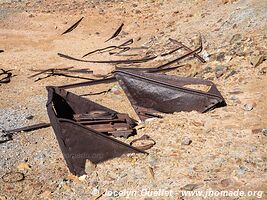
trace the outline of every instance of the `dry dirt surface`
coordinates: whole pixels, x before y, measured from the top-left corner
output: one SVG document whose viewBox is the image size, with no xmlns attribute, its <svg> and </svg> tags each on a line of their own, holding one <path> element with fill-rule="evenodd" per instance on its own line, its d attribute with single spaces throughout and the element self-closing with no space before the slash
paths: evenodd
<svg viewBox="0 0 267 200">
<path fill-rule="evenodd" d="M 11 141 L 0 143 L 0 199 L 125 199 L 125 195 L 114 192 L 110 197 L 104 191 L 137 191 L 137 194 L 129 195 L 128 199 L 203 199 L 203 196 L 186 197 L 180 191 L 245 191 L 263 191 L 254 196 L 224 197 L 209 196 L 205 199 L 267 199 L 267 150 L 266 146 L 267 138 L 267 80 L 266 76 L 267 64 L 267 1 L 263 0 L 158 0 L 110 1 L 104 0 L 80 1 L 53 1 L 49 0 L 27 1 L 3 0 L 0 4 L 0 49 L 4 50 L 0 55 L 0 68 L 12 70 L 13 76 L 10 83 L 0 84 L 0 130 L 9 129 L 42 122 L 48 122 L 46 111 L 47 92 L 45 86 L 51 85 L 55 86 L 82 81 L 76 79 L 54 76 L 35 82 L 36 78 L 28 78 L 33 74 L 32 69 L 60 68 L 64 67 L 87 68 L 94 71 L 93 76 L 105 75 L 112 71 L 116 65 L 87 63 L 69 60 L 59 57 L 57 53 L 64 53 L 79 58 L 84 54 L 92 50 L 110 45 L 118 45 L 133 37 L 133 47 L 147 46 L 146 50 L 138 50 L 137 54 L 158 54 L 168 50 L 168 38 L 177 39 L 192 48 L 197 48 L 199 35 L 202 36 L 204 50 L 200 54 L 208 61 L 203 64 L 192 56 L 177 63 L 187 65 L 166 74 L 195 77 L 214 81 L 228 105 L 203 114 L 195 112 L 179 112 L 172 114 L 165 114 L 163 118 L 146 121 L 137 132 L 137 135 L 123 141 L 127 143 L 134 139 L 146 134 L 156 141 L 156 145 L 147 151 L 150 155 L 127 155 L 96 165 L 87 166 L 88 175 L 81 178 L 73 176 L 68 170 L 59 147 L 52 128 L 48 128 L 26 133 L 17 133 Z M 89 87 L 76 88 L 68 90 L 78 94 L 98 92 L 112 88 L 114 92 L 85 97 L 121 112 L 128 113 L 135 118 L 135 114 L 123 92 L 116 82 Z M 176 57 L 172 55 L 168 57 L 159 57 L 154 60 L 136 65 L 133 67 L 155 67 Z M 122 59 L 127 57 L 104 54 L 96 54 L 86 59 L 103 60 Z M 173 195 L 140 194 L 142 190 L 155 191 L 174 191 Z M 60 34 L 82 17 L 85 17 L 76 29 L 65 35 Z M 105 43 L 121 23 L 125 24 L 119 36 Z"/>
</svg>

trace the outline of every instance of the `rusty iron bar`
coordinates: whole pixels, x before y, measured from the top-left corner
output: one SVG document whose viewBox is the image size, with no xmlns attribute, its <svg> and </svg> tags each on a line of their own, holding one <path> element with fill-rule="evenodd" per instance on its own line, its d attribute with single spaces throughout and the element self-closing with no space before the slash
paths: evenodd
<svg viewBox="0 0 267 200">
<path fill-rule="evenodd" d="M 83 19 L 85 17 L 83 17 L 81 18 L 69 28 L 60 35 L 63 35 L 72 31 L 78 26 Z"/>
<path fill-rule="evenodd" d="M 119 27 L 110 38 L 105 41 L 106 42 L 118 36 L 122 29 L 124 25 L 123 22 Z"/>
<path fill-rule="evenodd" d="M 73 60 L 82 62 L 97 63 L 102 63 L 119 64 L 125 64 L 140 63 L 147 62 L 156 58 L 158 56 L 147 56 L 140 59 L 135 59 L 119 60 L 107 60 L 109 61 L 103 60 L 85 60 L 76 58 L 60 53 L 58 53 L 59 56 L 63 58 L 70 59 L 68 60 Z"/>
<path fill-rule="evenodd" d="M 169 38 L 170 41 L 181 46 L 181 47 L 190 52 L 192 52 L 192 49 L 183 44 L 183 43 L 171 38 Z M 206 63 L 206 61 L 200 56 L 196 53 L 192 54 L 197 58 L 203 63 Z M 202 40 L 200 40 L 201 42 L 202 44 Z"/>
</svg>

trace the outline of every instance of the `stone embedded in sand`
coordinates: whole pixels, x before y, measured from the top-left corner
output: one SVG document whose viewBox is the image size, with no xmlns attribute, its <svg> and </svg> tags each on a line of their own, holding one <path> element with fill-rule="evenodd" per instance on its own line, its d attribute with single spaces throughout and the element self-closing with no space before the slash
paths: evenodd
<svg viewBox="0 0 267 200">
<path fill-rule="evenodd" d="M 233 183 L 232 179 L 228 178 L 229 179 L 224 179 L 221 181 L 221 185 L 224 187 L 227 187 Z"/>
<path fill-rule="evenodd" d="M 192 140 L 188 137 L 183 137 L 181 143 L 183 145 L 190 145 L 192 142 Z"/>
<path fill-rule="evenodd" d="M 243 110 L 247 111 L 251 111 L 253 109 L 253 105 L 251 104 L 244 104 L 243 109 Z"/>
<path fill-rule="evenodd" d="M 181 188 L 182 190 L 191 191 L 192 191 L 198 188 L 200 186 L 197 184 L 188 184 Z"/>
</svg>

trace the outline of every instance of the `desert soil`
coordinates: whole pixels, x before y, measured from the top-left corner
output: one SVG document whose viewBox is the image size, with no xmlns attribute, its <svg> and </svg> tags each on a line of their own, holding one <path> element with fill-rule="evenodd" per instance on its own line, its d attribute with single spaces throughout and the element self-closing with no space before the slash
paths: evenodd
<svg viewBox="0 0 267 200">
<path fill-rule="evenodd" d="M 267 80 L 266 75 L 267 59 L 267 1 L 255 0 L 224 1 L 220 0 L 161 0 L 107 1 L 103 0 L 83 1 L 50 1 L 13 1 L 5 0 L 0 2 L 0 49 L 5 50 L 0 55 L 0 68 L 7 70 L 12 69 L 13 76 L 10 83 L 0 85 L 0 126 L 2 130 L 48 121 L 46 110 L 47 91 L 45 87 L 49 85 L 57 86 L 82 81 L 70 78 L 54 76 L 35 82 L 36 78 L 28 78 L 33 74 L 32 69 L 42 69 L 67 67 L 88 68 L 94 71 L 93 76 L 105 75 L 111 72 L 116 66 L 108 64 L 93 64 L 68 60 L 57 56 L 59 52 L 78 57 L 92 50 L 110 45 L 118 45 L 129 39 L 134 38 L 133 46 L 138 47 L 151 44 L 149 52 L 157 55 L 171 48 L 168 38 L 177 39 L 192 48 L 197 48 L 199 35 L 202 36 L 204 50 L 200 54 L 208 61 L 203 64 L 192 56 L 177 63 L 188 65 L 166 74 L 207 79 L 214 82 L 227 102 L 227 106 L 206 113 L 188 112 L 179 112 L 172 114 L 165 114 L 163 118 L 145 122 L 135 136 L 123 141 L 127 143 L 134 139 L 146 134 L 156 140 L 156 145 L 147 151 L 150 155 L 125 155 L 88 168 L 88 175 L 82 178 L 74 177 L 68 170 L 52 129 L 48 128 L 26 133 L 16 134 L 11 142 L 0 143 L 0 178 L 9 174 L 8 179 L 0 179 L 0 199 L 125 199 L 125 197 L 111 197 L 95 195 L 96 190 L 100 194 L 107 190 L 115 191 L 134 190 L 140 191 L 145 188 L 152 190 L 171 190 L 177 193 L 173 196 L 132 196 L 128 199 L 193 199 L 189 197 L 182 197 L 179 191 L 184 190 L 204 191 L 209 189 L 216 191 L 226 190 L 265 191 L 262 199 L 267 199 L 267 179 L 266 172 L 267 150 L 266 146 L 267 138 Z M 133 118 L 137 119 L 127 99 L 116 82 L 89 87 L 74 88 L 69 91 L 79 94 L 98 92 L 112 88 L 118 91 L 85 97 L 120 112 L 129 113 Z M 160 57 L 150 62 L 137 64 L 141 67 L 155 67 L 176 56 Z M 81 17 L 85 17 L 76 29 L 65 35 L 60 34 Z M 121 23 L 125 24 L 122 31 L 117 38 L 104 43 Z M 95 60 L 107 60 L 123 58 L 104 54 L 89 57 Z M 256 199 L 256 197 L 234 197 L 225 199 Z M 16 181 L 19 172 L 26 177 L 21 181 Z M 138 50 L 138 54 L 145 54 L 145 50 Z"/>
</svg>

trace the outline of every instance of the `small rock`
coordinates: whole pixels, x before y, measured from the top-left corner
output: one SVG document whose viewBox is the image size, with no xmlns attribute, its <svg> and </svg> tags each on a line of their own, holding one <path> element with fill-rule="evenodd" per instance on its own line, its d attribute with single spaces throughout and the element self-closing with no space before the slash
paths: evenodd
<svg viewBox="0 0 267 200">
<path fill-rule="evenodd" d="M 200 54 L 205 61 L 209 61 L 210 57 L 210 54 L 206 51 L 205 50 L 200 53 L 202 54 Z"/>
<path fill-rule="evenodd" d="M 20 163 L 17 167 L 17 169 L 22 171 L 25 170 L 29 170 L 30 168 L 30 166 L 26 163 Z"/>
<path fill-rule="evenodd" d="M 183 145 L 190 145 L 192 142 L 192 140 L 188 137 L 183 137 L 181 143 Z"/>
<path fill-rule="evenodd" d="M 92 195 L 94 196 L 98 196 L 100 193 L 99 189 L 95 187 L 94 187 L 91 192 Z"/>
<path fill-rule="evenodd" d="M 111 90 L 112 93 L 117 95 L 120 94 L 122 89 L 121 88 L 119 85 L 116 85 L 112 87 Z"/>
<path fill-rule="evenodd" d="M 96 169 L 96 165 L 91 162 L 90 160 L 86 160 L 85 169 L 85 171 L 88 175 L 89 174 Z"/>
<path fill-rule="evenodd" d="M 262 132 L 264 136 L 267 136 L 267 128 L 263 128 L 261 132 Z"/>
<path fill-rule="evenodd" d="M 28 17 L 32 18 L 33 17 L 35 16 L 32 14 L 31 13 Z"/>
<path fill-rule="evenodd" d="M 260 65 L 265 59 L 265 57 L 261 55 L 257 55 L 259 56 L 252 57 L 250 60 L 250 64 L 254 67 L 256 67 Z"/>
<path fill-rule="evenodd" d="M 86 180 L 87 176 L 88 175 L 83 175 L 77 178 L 79 179 L 79 180 L 83 182 L 84 181 Z"/>
<path fill-rule="evenodd" d="M 216 78 L 218 78 L 222 76 L 226 71 L 228 67 L 220 65 L 216 67 L 215 70 L 215 74 Z"/>
<path fill-rule="evenodd" d="M 200 186 L 197 184 L 188 184 L 186 185 L 180 189 L 187 191 L 192 191 L 198 188 Z"/>
<path fill-rule="evenodd" d="M 147 166 L 148 176 L 152 179 L 156 178 L 155 177 L 154 171 L 152 167 L 149 166 L 148 168 Z"/>
<path fill-rule="evenodd" d="M 243 166 L 240 166 L 237 172 L 237 175 L 241 176 L 245 174 L 247 170 L 247 168 Z"/>
<path fill-rule="evenodd" d="M 242 35 L 240 34 L 237 34 L 233 35 L 233 36 L 230 41 L 230 44 L 233 44 L 242 40 Z"/>
<path fill-rule="evenodd" d="M 225 53 L 224 52 L 220 52 L 216 57 L 216 60 L 220 62 L 224 61 L 225 59 Z"/>
<path fill-rule="evenodd" d="M 229 179 L 224 179 L 221 181 L 221 185 L 224 187 L 228 187 L 229 185 L 233 183 L 232 179 L 231 179 L 227 178 Z"/>
<path fill-rule="evenodd" d="M 253 109 L 253 105 L 251 104 L 244 104 L 243 106 L 243 110 L 247 111 L 251 111 Z"/>
<path fill-rule="evenodd" d="M 31 120 L 35 117 L 33 115 L 29 115 L 27 116 L 26 117 L 27 120 Z"/>
</svg>

